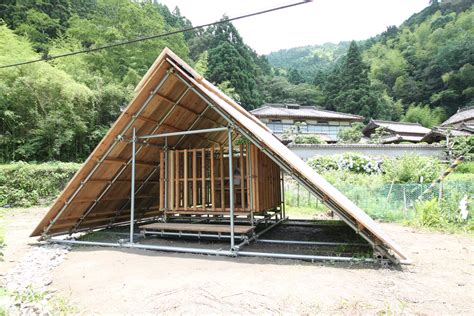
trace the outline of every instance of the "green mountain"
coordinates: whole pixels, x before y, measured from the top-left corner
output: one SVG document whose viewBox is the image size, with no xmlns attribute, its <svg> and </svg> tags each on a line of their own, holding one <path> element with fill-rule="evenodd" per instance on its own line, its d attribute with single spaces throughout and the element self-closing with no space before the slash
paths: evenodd
<svg viewBox="0 0 474 316">
<path fill-rule="evenodd" d="M 333 65 L 334 61 L 345 55 L 349 46 L 349 42 L 342 42 L 338 44 L 328 43 L 321 45 L 306 46 L 280 50 L 269 54 L 266 56 L 270 64 L 274 67 L 282 69 L 286 71 L 293 69 L 297 70 L 307 82 L 311 82 L 313 79 L 316 72 L 320 70 L 326 70 Z"/>
<path fill-rule="evenodd" d="M 281 50 L 266 57 L 260 56 L 248 46 L 230 21 L 206 28 L 98 51 L 11 68 L 0 69 L 0 162 L 16 160 L 48 160 L 81 161 L 88 155 L 120 113 L 120 109 L 132 98 L 134 87 L 163 48 L 169 47 L 248 110 L 268 102 L 294 102 L 363 115 L 368 119 L 375 118 L 421 122 L 427 126 L 433 125 L 463 106 L 474 105 L 474 13 L 472 0 L 432 1 L 430 6 L 411 17 L 400 26 L 388 28 L 383 34 L 359 43 L 328 44 Z M 0 65 L 4 65 L 81 50 L 190 27 L 193 23 L 183 16 L 177 7 L 171 12 L 166 6 L 154 1 L 103 0 L 5 0 L 0 3 Z"/>
<path fill-rule="evenodd" d="M 411 108 L 413 112 L 422 113 L 418 109 L 432 109 L 431 115 L 436 115 L 439 120 L 455 112 L 459 107 L 474 105 L 474 19 L 473 2 L 469 0 L 446 0 L 444 1 L 431 1 L 430 6 L 408 18 L 402 25 L 389 27 L 387 31 L 374 37 L 358 43 L 358 49 L 367 68 L 359 67 L 362 77 L 366 73 L 370 81 L 370 85 L 363 84 L 365 88 L 357 87 L 358 93 L 348 97 L 345 84 L 347 74 L 340 69 L 348 69 L 348 62 L 345 54 L 349 45 L 345 43 L 291 48 L 272 53 L 267 56 L 270 63 L 276 69 L 275 74 L 282 74 L 291 83 L 297 84 L 300 75 L 306 83 L 317 85 L 313 91 L 321 91 L 322 95 L 318 100 L 321 106 L 336 110 L 349 110 L 340 102 L 361 103 L 362 94 L 373 94 L 378 101 L 377 109 L 370 111 L 371 117 L 390 119 L 409 119 L 403 114 Z M 369 103 L 352 109 L 369 107 Z M 416 119 L 411 114 L 409 120 Z M 418 122 L 424 120 L 417 117 Z M 365 114 L 359 112 L 353 114 Z M 339 97 L 344 94 L 344 98 Z"/>
</svg>

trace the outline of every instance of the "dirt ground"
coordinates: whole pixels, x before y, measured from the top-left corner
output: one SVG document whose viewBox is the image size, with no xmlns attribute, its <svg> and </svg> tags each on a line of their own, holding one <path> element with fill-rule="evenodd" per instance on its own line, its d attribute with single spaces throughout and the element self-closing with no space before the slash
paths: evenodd
<svg viewBox="0 0 474 316">
<path fill-rule="evenodd" d="M 411 256 L 413 264 L 396 269 L 376 268 L 364 265 L 308 263 L 294 260 L 282 260 L 255 258 L 233 258 L 148 251 L 77 247 L 66 255 L 66 260 L 51 272 L 53 281 L 50 287 L 58 295 L 67 299 L 80 313 L 111 314 L 300 314 L 414 314 L 439 315 L 454 314 L 469 315 L 474 311 L 474 239 L 469 236 L 424 232 L 394 224 L 381 224 L 383 229 Z M 35 244 L 35 240 L 27 237 L 46 210 L 33 208 L 7 215 L 5 261 L 0 266 L 0 275 L 13 267 Z"/>
</svg>

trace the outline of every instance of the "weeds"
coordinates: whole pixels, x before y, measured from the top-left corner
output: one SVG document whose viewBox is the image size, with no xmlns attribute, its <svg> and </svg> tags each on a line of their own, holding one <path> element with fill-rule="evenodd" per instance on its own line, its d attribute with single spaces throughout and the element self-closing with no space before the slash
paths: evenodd
<svg viewBox="0 0 474 316">
<path fill-rule="evenodd" d="M 28 286 L 23 292 L 11 292 L 4 288 L 0 288 L 0 316 L 4 316 L 9 315 L 11 311 L 17 308 L 26 309 L 18 311 L 21 314 L 28 314 L 32 310 L 39 314 L 52 315 L 62 315 L 77 314 L 78 312 L 77 308 L 69 303 L 68 300 L 62 297 L 55 296 L 51 297 L 47 292 L 39 291 L 30 286 Z"/>
</svg>

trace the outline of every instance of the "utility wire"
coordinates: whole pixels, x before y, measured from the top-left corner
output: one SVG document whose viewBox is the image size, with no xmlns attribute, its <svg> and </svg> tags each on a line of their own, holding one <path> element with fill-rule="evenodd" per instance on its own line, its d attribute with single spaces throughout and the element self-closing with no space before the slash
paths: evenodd
<svg viewBox="0 0 474 316">
<path fill-rule="evenodd" d="M 111 48 L 135 43 L 148 40 L 169 36 L 177 34 L 191 31 L 202 28 L 225 23 L 237 20 L 255 16 L 264 14 L 296 6 L 310 2 L 313 0 L 305 0 L 300 2 L 295 3 L 272 8 L 231 18 L 229 18 L 222 20 L 197 26 L 182 29 L 170 32 L 132 39 L 133 40 L 124 41 L 116 43 L 72 52 L 50 56 L 46 55 L 39 59 L 38 59 L 0 66 L 0 69 L 9 68 L 24 65 L 66 57 L 80 54 L 93 52 L 97 51 Z"/>
</svg>

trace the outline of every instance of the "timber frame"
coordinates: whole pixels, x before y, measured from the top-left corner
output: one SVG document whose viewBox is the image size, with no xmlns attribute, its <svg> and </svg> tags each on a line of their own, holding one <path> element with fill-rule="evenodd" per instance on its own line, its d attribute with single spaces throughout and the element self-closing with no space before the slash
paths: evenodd
<svg viewBox="0 0 474 316">
<path fill-rule="evenodd" d="M 390 238 L 384 234 L 372 219 L 307 165 L 274 137 L 265 125 L 204 79 L 169 49 L 165 49 L 136 88 L 138 93 L 85 163 L 82 169 L 78 171 L 31 235 L 55 242 L 93 244 L 104 246 L 119 246 L 160 250 L 235 256 L 261 256 L 315 260 L 330 259 L 313 256 L 247 252 L 240 250 L 243 246 L 257 240 L 262 234 L 285 221 L 283 173 L 290 175 L 308 190 L 373 247 L 376 254 L 397 264 L 408 262 L 408 258 Z M 198 177 L 198 156 L 201 155 L 201 163 L 205 164 L 203 157 L 209 151 L 209 161 L 219 156 L 222 177 L 225 145 L 227 149 L 227 166 L 228 178 L 218 182 L 220 186 L 226 183 L 229 191 L 227 208 L 221 200 L 221 214 L 215 214 L 214 218 L 229 221 L 230 250 L 224 250 L 146 245 L 135 242 L 134 237 L 137 224 L 160 221 L 165 223 L 170 216 L 183 215 L 189 211 L 195 215 L 209 215 L 208 207 L 214 209 L 218 206 L 215 182 L 198 184 L 198 181 L 207 181 L 204 176 Z M 279 175 L 273 186 L 278 188 L 269 203 L 272 213 L 258 203 L 259 194 L 255 194 L 256 182 L 241 179 L 239 186 L 246 182 L 248 187 L 239 190 L 240 210 L 236 209 L 235 170 L 233 164 L 244 166 L 244 158 L 250 161 L 245 168 L 251 169 L 255 161 L 264 157 L 275 166 L 273 172 Z M 120 244 L 82 242 L 50 237 L 130 224 L 129 242 Z M 264 230 L 243 238 L 240 244 L 235 244 L 235 221 L 240 218 L 253 225 L 262 220 L 272 224 Z M 190 180 L 185 179 L 186 186 L 170 179 L 177 175 L 169 161 L 182 156 L 192 163 L 190 169 L 184 167 L 183 172 L 191 171 Z M 237 137 L 242 137 L 247 141 L 247 145 L 234 148 Z M 217 148 L 221 155 L 215 156 L 212 148 Z M 206 214 L 199 214 L 198 207 L 205 210 Z M 250 180 L 254 178 L 254 171 L 250 170 Z M 355 260 L 352 258 L 339 258 L 339 260 Z M 240 153 L 235 158 L 234 151 Z M 225 190 L 221 186 L 220 195 Z M 210 190 L 204 190 L 209 184 Z"/>
</svg>

